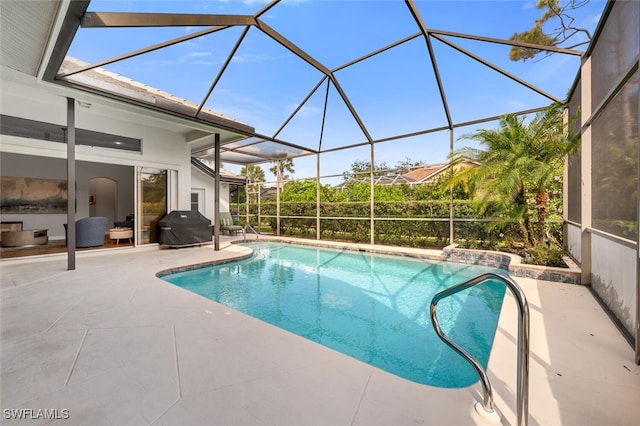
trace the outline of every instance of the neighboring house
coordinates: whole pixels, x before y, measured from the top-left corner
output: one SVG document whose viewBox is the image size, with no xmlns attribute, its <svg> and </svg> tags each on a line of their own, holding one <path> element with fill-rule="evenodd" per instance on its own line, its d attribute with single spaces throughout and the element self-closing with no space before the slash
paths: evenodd
<svg viewBox="0 0 640 426">
<path fill-rule="evenodd" d="M 442 178 L 448 176 L 451 164 L 448 162 L 434 164 L 421 166 L 403 174 L 390 174 L 374 177 L 374 185 L 397 185 L 406 184 L 411 186 L 418 185 L 434 185 L 441 181 Z M 480 164 L 478 162 L 464 157 L 455 160 L 453 166 L 455 172 L 463 168 L 474 167 Z M 367 176 L 362 178 L 354 178 L 350 180 L 353 181 L 368 183 L 371 179 Z M 347 184 L 344 182 L 336 186 L 336 188 L 343 188 Z"/>
<path fill-rule="evenodd" d="M 273 183 L 274 184 L 267 184 L 264 186 L 260 186 L 260 199 L 263 200 L 275 201 L 277 197 L 277 184 Z"/>
<path fill-rule="evenodd" d="M 426 184 L 433 185 L 438 183 L 442 178 L 447 176 L 450 169 L 450 163 L 447 162 L 442 163 L 427 165 L 412 170 L 402 175 L 402 176 L 411 181 L 410 185 L 417 185 Z M 453 161 L 453 167 L 454 173 L 464 168 L 474 167 L 480 164 L 478 162 L 465 157 L 461 157 Z"/>
<path fill-rule="evenodd" d="M 385 175 L 379 176 L 374 176 L 373 183 L 374 181 L 374 185 L 394 185 L 407 184 L 411 185 L 413 182 L 413 180 L 409 178 L 402 175 L 396 174 L 389 174 Z M 370 177 L 366 177 L 358 178 L 350 178 L 349 182 L 370 183 Z M 336 189 L 344 189 L 347 183 L 346 181 L 336 185 Z"/>
<path fill-rule="evenodd" d="M 449 163 L 441 163 L 439 164 L 429 165 L 414 169 L 408 172 L 403 175 L 406 179 L 410 180 L 412 185 L 421 184 L 433 184 L 437 182 L 444 172 L 448 171 L 450 166 Z"/>
</svg>

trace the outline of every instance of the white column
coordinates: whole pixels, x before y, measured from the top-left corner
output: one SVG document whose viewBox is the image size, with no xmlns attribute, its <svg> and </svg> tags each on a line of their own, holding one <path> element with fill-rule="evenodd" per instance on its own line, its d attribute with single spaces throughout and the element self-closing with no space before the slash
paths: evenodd
<svg viewBox="0 0 640 426">
<path fill-rule="evenodd" d="M 581 247 L 581 266 L 582 274 L 581 283 L 586 284 L 591 283 L 591 235 L 589 231 L 592 225 L 592 210 L 591 151 L 591 126 L 582 129 L 581 138 L 581 232 L 582 236 Z M 587 58 L 581 68 L 581 127 L 591 119 L 592 110 L 591 105 L 591 59 Z"/>
</svg>

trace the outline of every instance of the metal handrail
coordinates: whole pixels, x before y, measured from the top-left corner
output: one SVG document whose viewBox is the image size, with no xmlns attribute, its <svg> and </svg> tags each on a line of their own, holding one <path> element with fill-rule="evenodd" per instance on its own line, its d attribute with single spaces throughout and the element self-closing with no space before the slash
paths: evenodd
<svg viewBox="0 0 640 426">
<path fill-rule="evenodd" d="M 256 240 L 260 239 L 259 238 L 259 234 L 248 222 L 243 229 L 243 234 L 245 242 L 246 240 L 246 228 L 248 227 L 256 236 Z"/>
<path fill-rule="evenodd" d="M 480 378 L 483 389 L 483 400 L 482 407 L 489 415 L 494 413 L 492 388 L 487 375 L 481 364 L 467 351 L 449 338 L 443 333 L 437 318 L 437 303 L 442 299 L 474 286 L 481 284 L 490 279 L 495 278 L 503 282 L 511 291 L 515 297 L 519 312 L 518 324 L 517 391 L 517 425 L 522 426 L 528 425 L 528 413 L 529 349 L 530 345 L 529 326 L 529 310 L 527 300 L 520 286 L 510 277 L 498 272 L 487 272 L 448 288 L 433 296 L 430 306 L 430 312 L 433 326 L 438 336 L 449 346 L 465 358 L 473 367 Z"/>
</svg>

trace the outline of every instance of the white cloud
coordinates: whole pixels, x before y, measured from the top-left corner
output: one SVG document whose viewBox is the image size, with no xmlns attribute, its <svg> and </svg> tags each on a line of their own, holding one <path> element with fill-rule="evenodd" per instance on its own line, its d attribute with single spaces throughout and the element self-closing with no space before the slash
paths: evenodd
<svg viewBox="0 0 640 426">
<path fill-rule="evenodd" d="M 210 56 L 213 54 L 210 52 L 192 52 L 185 55 L 186 58 L 203 57 Z"/>
<path fill-rule="evenodd" d="M 239 63 L 254 63 L 267 61 L 271 58 L 269 54 L 264 53 L 256 54 L 245 53 L 240 55 L 236 54 L 232 59 L 232 62 Z"/>
<path fill-rule="evenodd" d="M 305 105 L 301 107 L 299 111 L 297 112 L 296 117 L 301 118 L 308 118 L 316 116 L 321 113 L 321 108 L 317 107 L 305 104 Z M 286 106 L 286 111 L 295 111 L 299 104 L 290 104 Z"/>
<path fill-rule="evenodd" d="M 281 2 L 283 5 L 296 6 L 302 3 L 304 3 L 308 1 L 309 0 L 282 0 L 282 2 Z"/>
<path fill-rule="evenodd" d="M 270 2 L 270 0 L 244 0 L 243 3 L 248 6 L 261 5 L 262 5 L 266 4 Z"/>
<path fill-rule="evenodd" d="M 521 100 L 511 99 L 513 100 L 508 100 L 506 103 L 508 111 L 509 110 L 515 111 L 522 110 L 523 110 L 531 106 Z"/>
</svg>

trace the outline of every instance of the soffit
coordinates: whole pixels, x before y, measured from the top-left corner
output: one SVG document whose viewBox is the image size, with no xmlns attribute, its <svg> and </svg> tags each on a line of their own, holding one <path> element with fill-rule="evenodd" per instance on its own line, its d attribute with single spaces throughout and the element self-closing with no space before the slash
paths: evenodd
<svg viewBox="0 0 640 426">
<path fill-rule="evenodd" d="M 60 3 L 56 1 L 47 1 L 1 0 L 0 5 L 0 40 L 2 65 L 32 76 L 36 76 L 40 67 Z"/>
<path fill-rule="evenodd" d="M 193 113 L 198 106 L 165 92 L 102 69 L 96 69 L 75 78 L 71 78 L 62 84 L 97 95 L 119 100 L 169 115 L 161 126 L 184 134 L 193 151 L 213 147 L 214 134 L 219 133 L 222 144 L 236 141 L 247 137 L 255 131 L 251 126 L 210 110 L 204 109 L 201 119 L 193 119 Z M 61 16 L 65 15 L 64 10 L 70 6 L 70 1 L 38 0 L 1 0 L 0 5 L 0 44 L 1 50 L 0 65 L 32 77 L 37 77 L 42 74 L 52 59 L 47 53 L 58 39 L 71 38 L 80 22 L 78 18 L 75 27 L 63 26 L 56 27 L 56 18 L 62 8 Z M 64 57 L 59 71 L 65 72 L 85 65 L 82 61 L 69 57 Z M 94 104 L 92 113 L 100 115 L 106 109 Z M 113 109 L 114 104 L 105 99 L 105 103 Z M 198 143 L 193 143 L 194 134 L 198 134 Z M 189 121 L 199 125 L 192 125 L 189 131 Z"/>
</svg>

